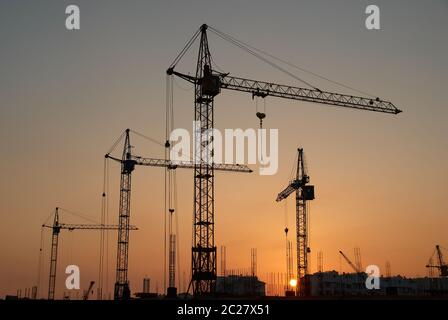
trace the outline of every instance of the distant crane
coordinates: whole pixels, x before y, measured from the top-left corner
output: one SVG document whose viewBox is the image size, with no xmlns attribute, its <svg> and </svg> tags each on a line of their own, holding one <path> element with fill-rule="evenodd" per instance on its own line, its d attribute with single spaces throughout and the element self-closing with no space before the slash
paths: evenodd
<svg viewBox="0 0 448 320">
<path fill-rule="evenodd" d="M 320 250 L 317 254 L 317 271 L 320 273 L 324 272 L 323 271 L 323 252 L 321 251 Z"/>
<path fill-rule="evenodd" d="M 166 71 L 168 75 L 174 75 L 194 85 L 194 119 L 200 122 L 200 132 L 208 132 L 207 137 L 200 142 L 198 149 L 199 161 L 195 164 L 194 183 L 194 208 L 192 262 L 192 274 L 193 292 L 194 296 L 213 294 L 216 278 L 216 248 L 214 242 L 214 167 L 209 163 L 213 163 L 213 153 L 208 151 L 213 149 L 214 132 L 210 131 L 214 126 L 214 98 L 224 89 L 249 93 L 254 97 L 264 98 L 270 96 L 343 107 L 393 114 L 402 112 L 390 102 L 377 98 L 369 98 L 323 91 L 311 85 L 265 58 L 266 54 L 262 55 L 260 50 L 246 44 L 241 41 L 204 23 L 195 33 L 178 55 Z M 300 81 L 307 84 L 310 88 L 303 88 L 230 76 L 226 73 L 217 72 L 212 69 L 212 58 L 208 44 L 207 29 L 222 39 L 244 50 L 252 55 Z M 174 71 L 175 67 L 199 36 L 200 37 L 195 76 Z M 260 121 L 260 126 L 265 114 L 256 114 Z M 303 263 L 301 269 L 305 271 Z"/>
<path fill-rule="evenodd" d="M 57 262 L 58 254 L 58 246 L 59 234 L 62 229 L 65 229 L 70 231 L 77 230 L 117 230 L 119 226 L 115 225 L 91 224 L 67 224 L 59 222 L 59 209 L 60 208 L 56 207 L 54 215 L 53 225 L 49 225 L 43 224 L 42 227 L 52 229 L 51 253 L 50 262 L 49 280 L 48 295 L 48 300 L 54 300 L 55 293 L 56 273 Z M 136 226 L 130 226 L 128 230 L 137 230 Z"/>
<path fill-rule="evenodd" d="M 363 269 L 362 265 L 361 256 L 361 251 L 359 247 L 355 247 L 354 250 L 355 262 L 355 266 L 356 264 L 357 269 L 361 270 Z"/>
<path fill-rule="evenodd" d="M 121 159 L 114 157 L 109 153 L 105 155 L 106 160 L 108 158 L 120 163 L 121 167 L 120 193 L 119 212 L 118 240 L 117 251 L 116 278 L 114 293 L 114 300 L 125 300 L 130 298 L 130 291 L 128 279 L 128 261 L 129 239 L 131 183 L 131 179 L 132 173 L 137 165 L 144 166 L 164 167 L 173 170 L 179 168 L 187 168 L 192 169 L 196 167 L 195 163 L 187 161 L 177 161 L 164 159 L 146 158 L 139 157 L 132 154 L 132 147 L 130 139 L 130 129 L 126 129 L 117 142 L 124 137 L 124 145 Z M 246 166 L 237 164 L 214 164 L 210 166 L 212 170 L 240 172 L 249 173 L 253 171 Z M 169 148 L 169 141 L 165 147 Z M 205 201 L 204 205 L 208 204 Z"/>
<path fill-rule="evenodd" d="M 345 260 L 352 268 L 357 274 L 358 272 L 358 274 L 363 272 L 359 267 L 352 263 L 350 259 L 341 251 L 339 251 L 339 252 Z"/>
<path fill-rule="evenodd" d="M 386 261 L 385 267 L 386 271 L 386 277 L 389 278 L 391 277 L 391 265 L 389 261 Z"/>
<path fill-rule="evenodd" d="M 295 191 L 296 195 L 296 228 L 297 262 L 297 277 L 298 285 L 296 288 L 297 293 L 301 295 L 305 295 L 309 292 L 306 277 L 308 273 L 308 254 L 310 251 L 308 244 L 308 216 L 307 201 L 314 200 L 314 186 L 308 184 L 310 181 L 307 171 L 304 158 L 303 148 L 299 148 L 298 151 L 296 176 L 283 191 L 278 194 L 276 201 L 279 202 L 286 198 Z"/>
<path fill-rule="evenodd" d="M 434 252 L 430 259 L 430 263 L 425 267 L 430 268 L 435 268 L 439 270 L 439 273 L 440 277 L 448 277 L 448 266 L 444 261 L 443 255 L 441 249 L 439 245 L 438 246 L 437 244 Z M 436 255 L 436 260 L 438 264 L 433 266 L 432 262 L 434 259 L 434 255 Z"/>
<path fill-rule="evenodd" d="M 85 293 L 83 297 L 83 300 L 88 300 L 90 294 L 95 283 L 95 281 L 91 281 L 89 287 Z"/>
</svg>

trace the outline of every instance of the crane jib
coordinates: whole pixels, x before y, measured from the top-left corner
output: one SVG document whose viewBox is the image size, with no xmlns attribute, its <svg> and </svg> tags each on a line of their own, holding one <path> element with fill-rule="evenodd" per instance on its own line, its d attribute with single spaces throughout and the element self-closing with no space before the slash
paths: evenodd
<svg viewBox="0 0 448 320">
<path fill-rule="evenodd" d="M 254 96 L 262 96 L 260 97 L 272 96 L 289 99 L 296 100 L 319 103 L 329 105 L 339 106 L 365 110 L 395 114 L 402 112 L 401 110 L 394 106 L 391 102 L 382 100 L 378 98 L 370 98 L 336 93 L 315 89 L 311 89 L 278 84 L 227 76 L 221 77 L 221 88 L 251 93 Z"/>
<path fill-rule="evenodd" d="M 373 98 L 363 97 L 313 89 L 291 86 L 274 83 L 229 76 L 228 74 L 212 74 L 208 72 L 202 78 L 198 78 L 177 72 L 170 68 L 166 73 L 175 75 L 185 80 L 194 84 L 200 84 L 204 94 L 214 96 L 220 93 L 220 88 L 225 89 L 249 93 L 253 96 L 263 97 L 271 96 L 288 99 L 318 103 L 327 105 L 344 107 L 369 111 L 396 114 L 403 112 L 395 106 L 392 102 L 383 100 L 379 98 Z"/>
</svg>

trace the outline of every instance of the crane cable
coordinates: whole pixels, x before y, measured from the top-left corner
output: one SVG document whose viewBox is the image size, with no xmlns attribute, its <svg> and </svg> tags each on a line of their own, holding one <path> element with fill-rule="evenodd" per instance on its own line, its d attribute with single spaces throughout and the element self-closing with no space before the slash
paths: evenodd
<svg viewBox="0 0 448 320">
<path fill-rule="evenodd" d="M 308 82 L 304 80 L 273 62 L 267 59 L 253 50 L 243 42 L 216 29 L 212 27 L 208 27 L 212 32 L 222 39 L 236 46 L 257 58 L 270 65 L 274 68 L 286 74 L 300 82 L 316 90 L 321 91 L 320 89 Z"/>
<path fill-rule="evenodd" d="M 210 30 L 217 32 L 230 39 L 254 51 L 256 51 L 262 54 L 278 61 L 284 64 L 301 71 L 312 75 L 316 77 L 334 84 L 351 90 L 372 97 L 376 97 L 376 96 L 364 91 L 355 88 L 321 75 L 280 58 L 273 55 L 263 50 L 259 49 L 244 42 L 230 35 L 216 29 L 212 27 L 209 27 Z M 246 51 L 248 50 L 241 48 Z M 318 90 L 320 89 L 313 87 Z M 290 75 L 292 74 L 286 73 Z"/>
<path fill-rule="evenodd" d="M 162 147 L 165 147 L 165 145 L 156 139 L 152 138 L 141 133 L 132 129 L 129 129 L 132 133 L 155 144 Z M 120 142 L 121 142 L 125 135 L 125 130 L 118 138 L 111 147 L 106 154 L 107 155 L 109 155 L 114 152 Z"/>
<path fill-rule="evenodd" d="M 38 268 L 37 287 L 37 297 L 35 298 L 39 299 L 41 290 L 41 276 L 43 268 L 42 269 L 43 257 L 44 239 L 43 235 L 44 231 L 44 227 L 42 225 L 41 229 L 40 242 L 39 254 L 38 263 Z"/>
<path fill-rule="evenodd" d="M 171 242 L 171 211 L 170 213 L 172 199 L 171 198 L 171 185 L 172 173 L 169 168 L 166 167 L 164 173 L 164 221 L 164 275 L 163 279 L 164 285 L 164 293 L 167 289 L 167 261 L 171 254 L 166 250 L 171 246 L 167 245 Z M 173 106 L 174 95 L 173 84 L 174 75 L 166 75 L 166 96 L 165 135 L 166 140 L 165 145 L 165 160 L 170 161 L 170 132 L 174 125 Z M 169 215 L 166 214 L 170 211 Z M 167 218 L 168 220 L 168 226 L 167 223 Z"/>
<path fill-rule="evenodd" d="M 289 230 L 288 225 L 289 225 L 288 212 L 288 198 L 286 198 L 284 202 L 284 215 L 285 229 L 286 237 Z"/>
<path fill-rule="evenodd" d="M 290 172 L 288 180 L 286 184 L 288 185 L 290 184 L 292 180 L 296 179 L 296 174 L 298 162 L 298 154 L 296 151 L 296 155 L 294 159 L 293 165 Z"/>
<path fill-rule="evenodd" d="M 163 291 L 166 292 L 167 264 L 167 217 L 168 207 L 167 203 L 168 199 L 167 189 L 168 185 L 168 170 L 169 169 L 165 168 L 164 173 L 164 208 L 163 212 L 164 226 L 164 238 L 163 243 L 164 247 L 163 252 L 164 252 L 163 275 Z M 171 105 L 172 89 L 172 76 L 167 74 L 166 79 L 166 85 L 165 89 L 166 91 L 165 120 L 165 136 L 166 140 L 165 147 L 165 161 L 169 160 L 169 126 L 169 122 Z M 173 65 L 175 65 L 173 61 Z"/>
<path fill-rule="evenodd" d="M 189 49 L 194 42 L 196 40 L 200 33 L 201 29 L 199 28 L 193 35 L 180 52 L 171 64 L 169 68 L 174 68 L 177 64 L 182 58 Z"/>
<path fill-rule="evenodd" d="M 140 133 L 134 130 L 130 129 L 130 133 L 131 132 L 141 137 L 142 138 L 154 143 L 155 144 L 160 145 L 158 146 L 164 147 L 164 144 L 159 141 L 155 139 Z"/>
<path fill-rule="evenodd" d="M 77 212 L 60 207 L 59 206 L 59 211 L 61 211 L 72 215 L 88 221 L 95 224 L 99 224 L 98 221 L 94 220 L 88 216 L 91 216 L 86 214 Z"/>
<path fill-rule="evenodd" d="M 104 269 L 105 243 L 105 237 L 107 233 L 104 229 L 100 229 L 100 250 L 99 273 L 99 281 L 98 285 L 99 299 L 103 299 L 103 291 Z M 106 223 L 106 217 L 107 203 L 106 205 L 108 193 L 106 189 L 108 177 L 108 158 L 105 157 L 103 165 L 103 190 L 101 200 L 101 225 L 103 228 Z M 106 255 L 108 250 L 106 245 Z"/>
<path fill-rule="evenodd" d="M 190 91 L 194 89 L 194 85 L 190 85 L 189 87 L 185 87 L 180 84 L 176 79 L 172 79 L 174 80 L 174 84 L 180 89 L 184 91 Z"/>
<path fill-rule="evenodd" d="M 44 230 L 47 225 L 47 224 L 50 219 L 54 214 L 54 210 L 52 210 L 49 216 L 44 221 L 42 225 L 41 225 L 40 246 L 39 252 L 38 271 L 38 275 L 37 284 L 38 288 L 37 297 L 39 298 L 41 294 L 41 281 L 43 269 L 44 248 Z"/>
<path fill-rule="evenodd" d="M 171 242 L 171 235 L 175 234 L 175 247 L 171 249 L 176 250 L 175 258 L 176 262 L 174 268 L 175 271 L 177 266 L 178 287 L 180 288 L 181 279 L 180 276 L 180 260 L 179 239 L 178 208 L 177 184 L 176 171 L 166 167 L 165 174 L 165 199 L 165 212 L 169 212 L 166 209 L 166 205 L 167 205 L 170 212 L 169 221 L 169 228 L 170 244 Z M 174 77 L 172 76 L 167 76 L 166 108 L 166 149 L 165 160 L 171 160 L 169 152 L 170 153 L 171 142 L 169 139 L 170 132 L 174 127 L 174 86 L 173 88 Z M 172 215 L 174 212 L 175 225 L 173 231 L 172 219 Z M 165 254 L 167 252 L 165 244 Z M 165 242 L 167 238 L 165 233 Z M 165 257 L 165 264 L 167 259 Z M 166 279 L 166 273 L 164 278 Z"/>
<path fill-rule="evenodd" d="M 105 224 L 108 225 L 109 223 L 109 186 L 110 182 L 109 175 L 110 177 L 109 170 L 109 163 L 107 160 L 106 165 L 105 192 L 106 196 L 105 203 Z M 106 235 L 105 244 L 106 253 L 105 251 L 106 260 L 105 267 L 106 272 L 105 279 L 105 284 L 106 292 L 108 292 L 109 280 L 109 232 L 105 232 Z"/>
<path fill-rule="evenodd" d="M 180 252 L 180 244 L 179 227 L 179 223 L 178 219 L 179 215 L 178 199 L 177 184 L 177 178 L 176 171 L 173 171 L 173 190 L 174 196 L 173 194 L 174 208 L 176 209 L 175 220 L 175 227 L 176 241 L 175 245 L 176 249 L 176 258 L 177 270 L 178 288 L 182 287 L 181 286 L 181 273 Z"/>
<path fill-rule="evenodd" d="M 326 81 L 344 88 L 372 97 L 376 97 L 375 95 L 334 80 L 299 66 L 288 61 L 275 56 L 263 50 L 259 49 L 240 40 L 211 26 L 207 28 L 222 39 L 236 46 L 280 71 L 316 90 L 321 91 L 319 88 L 283 68 L 262 56 L 263 55 L 271 58 L 288 66 L 309 74 Z M 200 34 L 200 29 L 198 29 L 186 44 L 171 64 L 169 68 L 174 68 L 182 58 Z M 222 68 L 219 67 L 211 57 L 211 59 L 214 65 L 222 72 Z"/>
<path fill-rule="evenodd" d="M 254 50 L 252 50 L 250 46 L 239 40 L 233 37 L 210 26 L 208 27 L 211 31 L 224 40 L 238 47 L 252 55 L 268 64 L 277 69 L 287 74 L 293 78 L 316 90 L 321 91 L 320 89 L 283 68 L 254 51 L 256 49 L 252 47 Z M 202 29 L 198 29 L 186 44 L 171 64 L 169 68 L 173 69 L 182 58 L 185 54 L 190 48 L 199 35 Z"/>
<path fill-rule="evenodd" d="M 54 210 L 52 210 L 50 214 L 47 218 L 43 223 L 42 226 L 45 226 L 53 215 L 54 215 Z"/>
<path fill-rule="evenodd" d="M 112 153 L 120 142 L 124 137 L 125 135 L 125 131 L 122 132 L 122 133 L 117 139 L 106 154 L 108 155 Z"/>
</svg>

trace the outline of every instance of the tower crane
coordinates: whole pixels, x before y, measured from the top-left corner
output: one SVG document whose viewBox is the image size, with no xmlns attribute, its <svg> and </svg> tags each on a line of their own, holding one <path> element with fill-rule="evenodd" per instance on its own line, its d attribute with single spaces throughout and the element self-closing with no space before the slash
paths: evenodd
<svg viewBox="0 0 448 320">
<path fill-rule="evenodd" d="M 430 263 L 425 267 L 430 268 L 434 268 L 439 270 L 439 273 L 440 277 L 448 277 L 448 266 L 444 261 L 443 255 L 441 249 L 439 245 L 436 245 L 435 251 L 430 259 L 430 261 L 431 261 L 435 260 L 433 259 L 434 255 L 436 255 L 436 259 L 438 263 L 437 265 L 432 265 L 434 264 Z"/>
<path fill-rule="evenodd" d="M 306 277 L 308 273 L 308 254 L 310 251 L 308 244 L 308 218 L 307 201 L 314 199 L 314 186 L 308 184 L 310 180 L 306 168 L 304 157 L 303 148 L 299 148 L 298 151 L 296 176 L 294 180 L 290 182 L 286 188 L 278 194 L 276 201 L 279 202 L 286 198 L 295 191 L 296 195 L 296 222 L 297 268 L 297 275 L 298 285 L 296 288 L 297 293 L 301 295 L 306 295 L 308 292 L 308 286 Z"/>
<path fill-rule="evenodd" d="M 89 286 L 83 297 L 83 300 L 88 300 L 90 294 L 95 283 L 94 281 L 91 281 Z"/>
<path fill-rule="evenodd" d="M 42 224 L 42 228 L 52 228 L 51 254 L 50 259 L 49 284 L 48 291 L 48 300 L 54 300 L 55 293 L 56 273 L 57 262 L 58 252 L 59 234 L 61 230 L 65 229 L 70 231 L 77 230 L 118 230 L 118 225 L 91 224 L 72 224 L 60 223 L 59 218 L 59 207 L 56 207 L 54 214 L 53 225 Z M 129 230 L 137 230 L 136 226 L 129 226 Z"/>
<path fill-rule="evenodd" d="M 124 133 L 124 146 L 121 160 L 113 156 L 109 153 L 104 156 L 121 164 L 120 197 L 119 210 L 118 240 L 117 251 L 116 280 L 114 290 L 114 300 L 125 300 L 130 298 L 130 291 L 128 279 L 128 257 L 129 241 L 130 219 L 131 176 L 136 166 L 143 166 L 164 167 L 173 170 L 179 168 L 185 168 L 192 169 L 196 167 L 193 162 L 151 158 L 143 158 L 132 154 L 132 147 L 130 139 L 130 129 L 126 129 Z M 210 164 L 211 170 L 236 172 L 251 173 L 251 169 L 244 165 L 234 164 Z"/>
<path fill-rule="evenodd" d="M 355 272 L 359 274 L 363 272 L 362 270 L 358 268 L 355 264 L 353 264 L 349 258 L 341 251 L 339 251 L 339 252 L 344 259 L 352 268 Z"/>
<path fill-rule="evenodd" d="M 254 97 L 264 98 L 269 96 L 302 101 L 369 111 L 397 114 L 401 112 L 393 103 L 377 98 L 370 98 L 343 94 L 321 90 L 317 87 L 305 88 L 286 85 L 231 76 L 227 73 L 218 72 L 212 69 L 212 58 L 208 43 L 207 30 L 269 64 L 301 81 L 306 83 L 287 70 L 281 68 L 258 54 L 261 50 L 256 49 L 204 23 L 195 33 L 178 55 L 166 71 L 167 75 L 174 75 L 194 85 L 194 120 L 199 121 L 201 132 L 209 132 L 208 136 L 199 145 L 199 161 L 195 164 L 194 181 L 194 208 L 192 262 L 192 276 L 193 292 L 195 296 L 213 293 L 216 279 L 216 249 L 214 241 L 214 168 L 210 164 L 214 154 L 206 151 L 213 149 L 213 133 L 208 130 L 214 128 L 214 98 L 221 93 L 221 89 L 250 93 Z M 198 37 L 200 37 L 196 68 L 195 76 L 175 71 L 176 66 Z"/>
</svg>

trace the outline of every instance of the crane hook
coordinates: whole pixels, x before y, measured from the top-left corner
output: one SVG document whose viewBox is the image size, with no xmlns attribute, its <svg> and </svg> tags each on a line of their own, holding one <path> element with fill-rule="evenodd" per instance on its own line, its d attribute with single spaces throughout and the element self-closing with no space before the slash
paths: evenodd
<svg viewBox="0 0 448 320">
<path fill-rule="evenodd" d="M 263 120 L 266 116 L 266 114 L 261 112 L 257 112 L 256 115 L 259 118 L 260 122 L 260 129 L 262 129 Z"/>
</svg>

